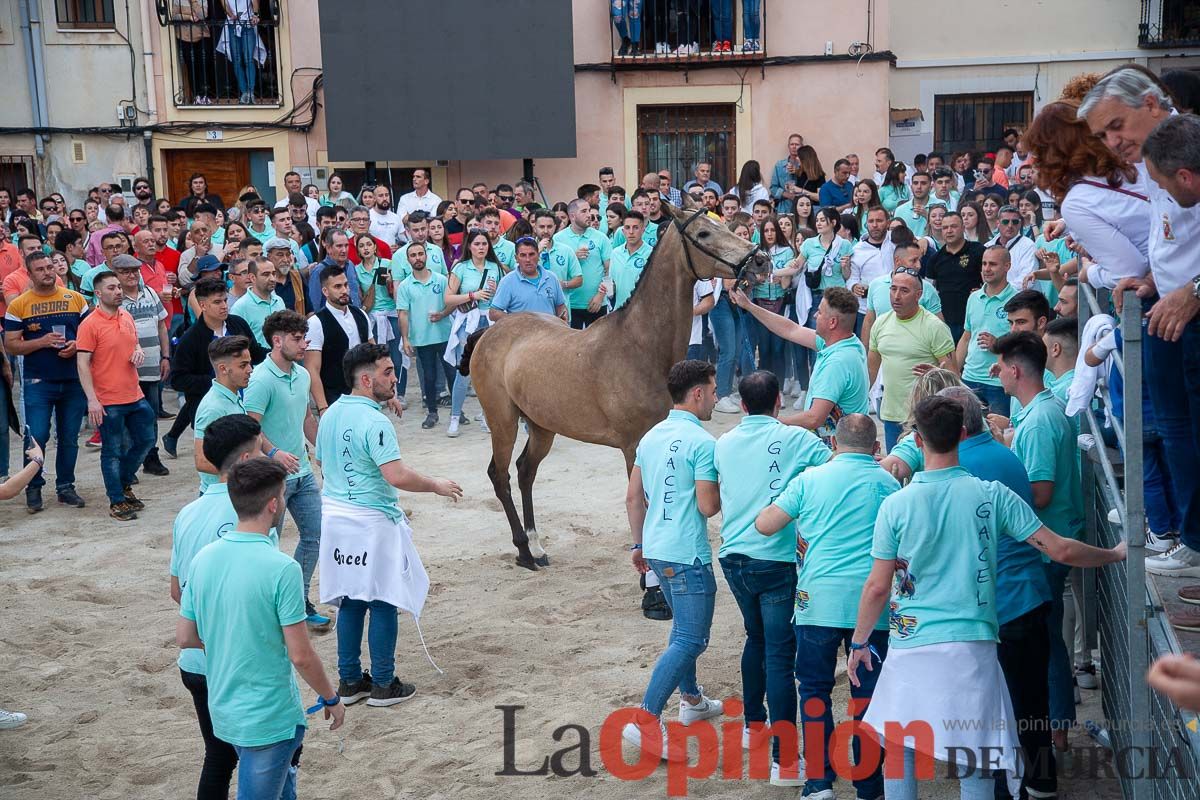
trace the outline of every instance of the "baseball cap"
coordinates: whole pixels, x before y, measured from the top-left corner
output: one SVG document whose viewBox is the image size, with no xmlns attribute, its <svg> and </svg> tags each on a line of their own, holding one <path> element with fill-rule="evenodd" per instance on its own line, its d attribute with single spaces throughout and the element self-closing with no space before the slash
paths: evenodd
<svg viewBox="0 0 1200 800">
<path fill-rule="evenodd" d="M 142 265 L 138 259 L 128 254 L 122 254 L 115 257 L 112 262 L 111 267 L 113 270 L 124 269 L 140 269 Z"/>
<path fill-rule="evenodd" d="M 197 274 L 209 271 L 220 271 L 222 264 L 214 255 L 208 254 L 197 259 L 196 264 L 196 270 Z"/>
<path fill-rule="evenodd" d="M 291 248 L 290 240 L 280 237 L 272 237 L 266 241 L 263 250 L 264 253 L 268 253 L 273 250 L 280 249 L 285 249 L 290 250 Z"/>
</svg>

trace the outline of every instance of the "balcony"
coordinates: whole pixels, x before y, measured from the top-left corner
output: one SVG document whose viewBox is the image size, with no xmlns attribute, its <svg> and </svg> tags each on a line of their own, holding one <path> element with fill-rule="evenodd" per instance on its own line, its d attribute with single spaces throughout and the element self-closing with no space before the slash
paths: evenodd
<svg viewBox="0 0 1200 800">
<path fill-rule="evenodd" d="M 766 56 L 765 13 L 766 0 L 607 0 L 611 11 L 612 68 L 687 68 L 744 63 L 761 63 Z"/>
<path fill-rule="evenodd" d="M 1189 0 L 1141 0 L 1141 21 L 1139 27 L 1139 46 L 1147 48 L 1193 47 L 1200 46 L 1200 4 Z"/>
<path fill-rule="evenodd" d="M 177 108 L 246 107 L 280 107 L 282 100 L 279 67 L 279 8 L 277 0 L 261 0 L 258 19 L 234 21 L 225 19 L 222 3 L 209 0 L 155 0 L 160 24 L 170 32 L 171 62 L 173 66 L 173 97 Z"/>
</svg>

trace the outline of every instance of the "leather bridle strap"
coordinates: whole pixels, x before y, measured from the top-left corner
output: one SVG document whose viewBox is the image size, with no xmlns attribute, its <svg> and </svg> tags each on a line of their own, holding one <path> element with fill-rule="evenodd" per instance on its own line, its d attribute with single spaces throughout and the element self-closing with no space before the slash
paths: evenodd
<svg viewBox="0 0 1200 800">
<path fill-rule="evenodd" d="M 753 248 L 738 262 L 732 262 L 696 240 L 691 239 L 686 235 L 687 229 L 695 220 L 707 214 L 707 209 L 701 209 L 693 213 L 684 223 L 675 218 L 672 222 L 679 232 L 683 241 L 684 250 L 688 268 L 697 280 L 701 280 L 695 269 L 689 245 L 722 264 L 728 267 L 735 272 L 735 282 L 741 283 L 748 265 L 760 248 Z"/>
</svg>

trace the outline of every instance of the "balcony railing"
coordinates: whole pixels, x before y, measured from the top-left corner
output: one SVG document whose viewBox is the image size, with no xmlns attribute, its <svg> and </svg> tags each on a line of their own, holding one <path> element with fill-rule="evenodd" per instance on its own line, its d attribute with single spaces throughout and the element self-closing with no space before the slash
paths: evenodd
<svg viewBox="0 0 1200 800">
<path fill-rule="evenodd" d="M 174 81 L 173 94 L 176 107 L 238 106 L 277 106 L 281 104 L 279 60 L 279 9 L 275 0 L 260 1 L 258 20 L 229 21 L 224 17 L 223 3 L 210 0 L 156 0 L 160 24 L 170 30 Z"/>
<path fill-rule="evenodd" d="M 1200 46 L 1200 5 L 1192 0 L 1142 0 L 1141 9 L 1141 21 L 1139 27 L 1139 43 L 1141 47 L 1152 48 L 1187 47 Z"/>
<path fill-rule="evenodd" d="M 765 0 L 618 0 L 609 0 L 613 65 L 641 67 L 760 61 L 766 56 Z"/>
</svg>

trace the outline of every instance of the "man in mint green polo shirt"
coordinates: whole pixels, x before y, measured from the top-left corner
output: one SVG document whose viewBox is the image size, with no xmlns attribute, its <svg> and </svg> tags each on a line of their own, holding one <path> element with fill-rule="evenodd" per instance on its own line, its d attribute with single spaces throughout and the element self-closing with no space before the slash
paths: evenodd
<svg viewBox="0 0 1200 800">
<path fill-rule="evenodd" d="M 571 309 L 571 324 L 573 328 L 583 329 L 606 314 L 604 278 L 608 277 L 612 246 L 608 239 L 596 229 L 590 227 L 591 208 L 587 201 L 576 199 L 567 206 L 571 225 L 554 235 L 554 243 L 563 245 L 575 253 L 581 264 L 583 279 L 581 286 L 571 291 L 569 301 Z"/>
<path fill-rule="evenodd" d="M 307 321 L 297 312 L 286 310 L 271 314 L 264 323 L 263 334 L 272 350 L 267 358 L 254 369 L 243 397 L 246 412 L 260 422 L 265 437 L 282 453 L 292 456 L 286 463 L 288 473 L 285 504 L 298 529 L 299 539 L 294 556 L 302 568 L 304 592 L 309 624 L 315 627 L 329 625 L 329 617 L 319 613 L 308 599 L 312 576 L 316 568 L 319 552 L 321 524 L 321 501 L 319 487 L 311 469 L 305 443 L 316 440 L 317 421 L 309 408 L 310 374 L 301 364 L 307 345 Z"/>
<path fill-rule="evenodd" d="M 387 601 L 398 577 L 393 568 L 401 560 L 386 557 L 403 552 L 397 544 L 392 554 L 382 553 L 372 542 L 400 542 L 407 534 L 407 521 L 399 503 L 398 489 L 414 492 L 432 492 L 458 501 L 463 491 L 453 480 L 428 478 L 402 463 L 394 426 L 380 408 L 396 395 L 395 369 L 387 346 L 367 343 L 349 349 L 343 364 L 352 392 L 336 400 L 322 417 L 316 444 L 316 456 L 325 477 L 322 494 L 326 502 L 320 596 L 327 601 L 339 601 L 338 642 L 339 694 L 348 706 L 366 697 L 369 706 L 385 707 L 394 705 L 415 694 L 416 688 L 395 676 L 395 653 L 397 637 L 397 606 Z M 370 613 L 369 646 L 372 671 L 363 671 L 360 659 L 363 631 L 368 609 Z M 352 512 L 354 522 L 352 531 L 333 521 L 335 509 Z M 338 553 L 364 553 L 362 558 L 337 558 Z M 359 590 L 349 595 L 339 593 L 345 585 Z"/>
<path fill-rule="evenodd" d="M 397 320 L 405 354 L 417 360 L 417 369 L 427 415 L 422 425 L 422 429 L 431 429 L 438 424 L 438 402 L 443 390 L 453 385 L 455 373 L 453 366 L 442 358 L 451 330 L 451 317 L 443 314 L 448 280 L 445 275 L 430 270 L 427 264 L 426 252 L 417 246 L 405 251 L 410 275 L 396 286 Z"/>
<path fill-rule="evenodd" d="M 262 332 L 263 321 L 274 312 L 285 310 L 286 306 L 282 299 L 274 291 L 277 284 L 276 269 L 272 261 L 265 258 L 248 260 L 247 267 L 252 277 L 248 290 L 231 306 L 230 313 L 239 316 L 247 322 L 259 344 L 265 347 L 270 347 Z"/>
<path fill-rule="evenodd" d="M 212 463 L 205 457 L 202 444 L 208 426 L 214 421 L 228 415 L 246 414 L 241 394 L 248 384 L 252 368 L 248 339 L 243 336 L 225 336 L 216 338 L 210 343 L 207 352 L 214 371 L 212 386 L 199 403 L 193 420 L 194 438 L 194 461 L 199 477 L 199 490 L 202 495 L 209 486 L 217 482 L 220 465 Z"/>
<path fill-rule="evenodd" d="M 487 232 L 497 258 L 506 271 L 512 271 L 516 265 L 514 243 L 503 237 L 501 231 L 501 220 L 499 211 L 493 207 L 486 207 L 479 212 L 476 219 L 480 226 Z"/>
<path fill-rule="evenodd" d="M 625 242 L 612 250 L 610 265 L 610 275 L 613 286 L 613 310 L 617 310 L 627 303 L 651 257 L 653 251 L 652 246 L 644 241 L 643 234 L 646 228 L 646 221 L 644 215 L 633 209 L 627 215 L 622 225 L 622 229 L 625 235 Z"/>
<path fill-rule="evenodd" d="M 975 392 L 991 412 L 1002 412 L 1009 408 L 1009 402 L 998 378 L 990 374 L 997 357 L 990 350 L 997 338 L 1010 332 L 1011 326 L 1005 306 L 1018 290 L 1007 281 L 1011 260 L 1010 252 L 1000 245 L 985 249 L 981 264 L 982 287 L 969 293 L 964 314 L 964 331 L 957 344 L 956 361 L 963 366 L 963 383 Z"/>
<path fill-rule="evenodd" d="M 392 260 L 392 278 L 394 283 L 398 283 L 405 279 L 410 272 L 407 251 L 411 245 L 426 251 L 426 262 L 430 271 L 446 276 L 448 271 L 444 255 L 440 247 L 428 243 L 429 229 L 429 216 L 423 211 L 414 211 L 408 217 L 406 224 L 409 242 L 394 253 Z"/>
<path fill-rule="evenodd" d="M 762 369 L 740 379 L 738 390 L 746 417 L 717 441 L 714 460 L 719 475 L 722 515 L 720 565 L 743 617 L 746 634 L 741 661 L 745 725 L 749 730 L 761 727 L 770 716 L 771 723 L 795 721 L 796 701 L 793 676 L 796 647 L 790 602 L 795 588 L 796 529 L 789 525 L 783 535 L 767 539 L 755 529 L 755 519 L 765 502 L 773 501 L 799 473 L 828 461 L 831 452 L 811 431 L 783 424 L 777 419 L 782 401 L 777 376 Z M 799 785 L 797 752 L 781 753 L 778 739 L 772 741 L 773 777 L 777 785 Z"/>
<path fill-rule="evenodd" d="M 715 604 L 716 587 L 706 521 L 720 510 L 720 496 L 714 459 L 715 441 L 700 422 L 710 420 L 716 401 L 715 367 L 705 361 L 687 360 L 676 363 L 667 374 L 667 387 L 674 405 L 667 418 L 649 430 L 638 444 L 626 494 L 626 507 L 633 539 L 631 547 L 633 565 L 647 580 L 648 587 L 658 584 L 674 615 L 667 649 L 656 662 L 640 706 L 657 721 L 663 741 L 648 743 L 648 750 L 666 756 L 666 732 L 660 716 L 677 688 L 681 696 L 679 719 L 684 725 L 721 715 L 722 704 L 703 695 L 696 676 L 696 662 L 707 647 Z M 644 748 L 640 727 L 631 723 L 623 729 L 623 739 Z"/>
<path fill-rule="evenodd" d="M 235 464 L 260 454 L 260 425 L 242 413 L 214 420 L 203 443 L 207 461 L 220 465 L 220 477 L 201 496 L 184 507 L 176 517 L 173 528 L 170 568 L 172 599 L 179 604 L 187 580 L 192 560 L 201 549 L 237 528 L 238 518 L 230 501 L 225 481 L 229 470 Z M 233 746 L 214 735 L 209 711 L 205 653 L 199 648 L 183 648 L 178 659 L 182 682 L 192 696 L 205 747 L 205 755 L 199 783 L 201 795 L 218 787 L 226 794 L 237 762 L 237 754 Z M 278 534 L 273 528 L 270 535 L 274 546 L 278 544 Z"/>
<path fill-rule="evenodd" d="M 582 268 L 574 250 L 567 246 L 557 243 L 554 238 L 557 231 L 557 220 L 552 211 L 544 208 L 533 211 L 530 218 L 539 249 L 541 266 L 550 270 L 559 278 L 560 286 L 569 298 L 571 291 L 581 286 L 584 280 Z"/>
<path fill-rule="evenodd" d="M 829 756 L 833 731 L 832 696 L 838 653 L 848 645 L 857 618 L 859 594 L 872 565 L 870 550 L 876 516 L 885 498 L 899 490 L 899 484 L 873 460 L 878 448 L 876 424 L 864 414 L 847 414 L 838 420 L 834 440 L 837 452 L 829 463 L 805 470 L 760 512 L 754 526 L 766 537 L 783 533 L 783 541 L 795 545 L 793 552 L 799 571 L 794 587 L 795 674 L 799 684 L 802 729 L 807 736 L 811 724 L 822 725 L 824 764 L 808 764 L 808 778 L 802 796 L 832 798 L 834 775 Z M 856 716 L 860 720 L 871 697 L 878 672 L 860 671 L 860 686 L 851 686 L 851 698 L 864 701 Z M 884 791 L 878 765 L 872 774 L 854 781 L 858 798 L 878 798 Z M 868 640 L 885 659 L 887 650 L 887 620 L 881 615 Z"/>
<path fill-rule="evenodd" d="M 234 747 L 238 756 L 238 796 L 248 798 L 295 797 L 296 767 L 291 763 L 302 742 L 307 722 L 295 677 L 296 671 L 318 695 L 318 705 L 333 722 L 331 731 L 341 727 L 345 711 L 311 643 L 305 624 L 305 602 L 299 565 L 278 550 L 269 536 L 283 514 L 286 470 L 280 463 L 256 457 L 233 465 L 227 476 L 228 497 L 237 515 L 237 526 L 193 556 L 182 592 L 175 637 L 180 648 L 204 648 L 209 709 L 214 736 Z"/>
</svg>

